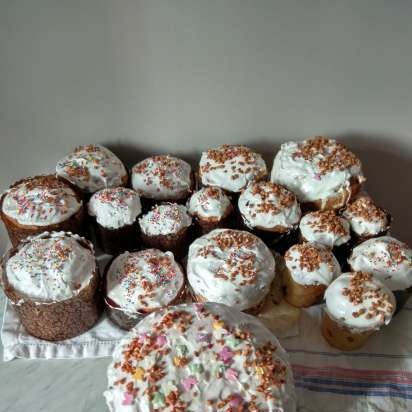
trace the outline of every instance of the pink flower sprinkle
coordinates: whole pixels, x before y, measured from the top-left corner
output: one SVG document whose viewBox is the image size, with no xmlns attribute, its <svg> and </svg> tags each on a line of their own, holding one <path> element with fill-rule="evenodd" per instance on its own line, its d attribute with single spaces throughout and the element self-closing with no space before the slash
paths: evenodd
<svg viewBox="0 0 412 412">
<path fill-rule="evenodd" d="M 184 388 L 186 391 L 190 391 L 198 382 L 196 378 L 193 376 L 189 376 L 188 378 L 184 379 L 182 383 Z"/>
<path fill-rule="evenodd" d="M 133 395 L 127 392 L 125 392 L 124 395 L 123 402 L 122 400 L 122 405 L 128 406 L 133 404 L 134 399 Z"/>
<path fill-rule="evenodd" d="M 144 334 L 140 334 L 138 337 L 138 342 L 142 344 L 143 342 L 144 344 L 145 340 L 150 336 L 146 333 L 142 333 Z"/>
<path fill-rule="evenodd" d="M 236 381 L 238 376 L 238 371 L 232 368 L 230 368 L 225 371 L 225 377 L 230 381 Z"/>
<path fill-rule="evenodd" d="M 230 348 L 226 346 L 219 352 L 219 360 L 223 361 L 226 364 L 232 363 L 231 362 L 234 355 Z"/>
<path fill-rule="evenodd" d="M 160 347 L 164 346 L 166 344 L 167 340 L 165 335 L 159 335 L 158 337 L 157 335 L 156 341 L 156 345 Z"/>
</svg>

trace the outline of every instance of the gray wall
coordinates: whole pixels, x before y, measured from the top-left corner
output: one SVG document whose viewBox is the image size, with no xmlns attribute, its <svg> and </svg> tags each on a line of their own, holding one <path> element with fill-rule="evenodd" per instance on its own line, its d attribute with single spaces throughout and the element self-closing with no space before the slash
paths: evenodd
<svg viewBox="0 0 412 412">
<path fill-rule="evenodd" d="M 101 142 L 113 147 L 130 165 L 148 153 L 171 151 L 195 159 L 202 148 L 224 142 L 246 142 L 272 156 L 281 140 L 317 134 L 327 134 L 343 138 L 364 160 L 370 192 L 395 215 L 395 234 L 412 244 L 412 227 L 409 212 L 412 208 L 411 162 L 412 158 L 412 1 L 403 0 L 341 1 L 185 0 L 0 0 L 0 190 L 19 178 L 53 169 L 56 160 L 78 143 Z M 4 233 L 0 238 L 0 249 L 5 245 Z"/>
</svg>

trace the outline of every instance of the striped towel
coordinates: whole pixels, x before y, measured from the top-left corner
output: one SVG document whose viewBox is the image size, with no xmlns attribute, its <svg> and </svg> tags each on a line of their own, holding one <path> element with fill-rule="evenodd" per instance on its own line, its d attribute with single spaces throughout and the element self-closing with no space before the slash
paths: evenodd
<svg viewBox="0 0 412 412">
<path fill-rule="evenodd" d="M 331 347 L 325 342 L 320 333 L 321 307 L 313 307 L 302 312 L 299 336 L 281 339 L 283 346 L 288 350 L 293 367 L 298 400 L 298 412 L 363 412 L 367 411 L 392 412 L 412 411 L 412 298 L 406 305 L 387 327 L 376 333 L 363 348 L 350 352 L 341 352 Z"/>
</svg>

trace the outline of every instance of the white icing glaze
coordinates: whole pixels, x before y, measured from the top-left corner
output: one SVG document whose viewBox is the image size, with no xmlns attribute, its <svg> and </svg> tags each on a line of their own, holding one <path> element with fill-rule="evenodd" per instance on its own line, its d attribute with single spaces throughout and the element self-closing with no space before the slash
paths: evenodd
<svg viewBox="0 0 412 412">
<path fill-rule="evenodd" d="M 223 303 L 241 310 L 250 309 L 260 304 L 269 291 L 271 283 L 275 276 L 275 261 L 270 251 L 261 239 L 245 231 L 226 229 L 216 229 L 197 239 L 190 245 L 187 266 L 187 274 L 189 283 L 194 293 L 211 302 Z"/>
<path fill-rule="evenodd" d="M 113 260 L 107 273 L 107 296 L 123 310 L 130 313 L 135 313 L 144 310 L 152 310 L 170 304 L 180 293 L 184 284 L 184 275 L 180 267 L 175 261 L 172 252 L 165 252 L 155 249 L 148 249 L 136 252 L 126 252 L 120 255 Z"/>
<path fill-rule="evenodd" d="M 53 176 L 37 176 L 37 177 L 26 179 L 17 185 L 9 189 L 4 198 L 2 208 L 3 213 L 21 225 L 47 226 L 60 223 L 66 220 L 79 211 L 82 206 L 82 202 L 77 197 L 74 191 L 66 184 Z"/>
<path fill-rule="evenodd" d="M 395 298 L 392 292 L 381 282 L 370 274 L 358 272 L 353 273 L 345 273 L 340 276 L 331 283 L 325 292 L 326 306 L 327 313 L 338 323 L 343 325 L 351 329 L 364 330 L 373 330 L 378 329 L 383 325 L 389 323 L 395 310 Z"/>
<path fill-rule="evenodd" d="M 373 238 L 365 241 L 354 248 L 348 261 L 353 271 L 363 271 L 372 273 L 392 290 L 403 290 L 412 286 L 412 249 L 404 243 L 390 236 L 381 236 L 383 237 Z"/>
<path fill-rule="evenodd" d="M 133 224 L 136 220 L 137 216 L 141 214 L 141 205 L 139 196 L 137 192 L 131 189 L 121 187 L 104 189 L 93 194 L 89 202 L 88 207 L 89 215 L 96 217 L 96 221 L 103 227 L 111 229 L 116 229 L 124 226 Z"/>
<path fill-rule="evenodd" d="M 144 318 L 120 343 L 114 351 L 113 360 L 108 369 L 108 388 L 104 393 L 110 412 L 152 412 L 159 411 L 212 412 L 237 411 L 294 412 L 296 408 L 296 398 L 292 374 L 287 355 L 276 338 L 255 318 L 223 305 L 208 303 L 203 305 L 188 304 L 162 309 Z M 153 379 L 155 365 L 161 373 L 155 378 L 156 390 L 152 392 L 153 384 L 149 378 Z"/>
<path fill-rule="evenodd" d="M 100 145 L 86 145 L 75 148 L 74 151 L 66 156 L 57 163 L 56 169 L 56 173 L 81 189 L 89 193 L 93 193 L 98 190 L 108 187 L 112 187 L 121 186 L 124 182 L 127 172 L 123 164 L 118 157 L 105 147 Z"/>
<path fill-rule="evenodd" d="M 6 266 L 6 274 L 8 282 L 15 290 L 31 299 L 41 301 L 62 301 L 76 296 L 82 289 L 88 285 L 96 268 L 96 264 L 93 249 L 85 248 L 79 241 L 85 242 L 84 238 L 64 232 L 46 232 L 21 243 L 16 254 L 8 259 Z"/>
<path fill-rule="evenodd" d="M 217 187 L 204 187 L 192 195 L 187 204 L 187 208 L 192 215 L 202 219 L 213 220 L 217 221 L 228 215 L 232 209 L 231 201 L 227 195 L 223 191 L 223 190 Z"/>
<path fill-rule="evenodd" d="M 305 244 L 297 244 L 291 247 L 285 254 L 285 264 L 295 282 L 305 285 L 317 285 L 321 284 L 326 286 L 330 284 L 332 280 L 341 274 L 341 267 L 330 249 L 323 245 L 317 244 L 303 243 Z"/>
<path fill-rule="evenodd" d="M 276 229 L 282 232 L 292 229 L 297 225 L 301 217 L 301 210 L 294 194 L 284 187 L 280 185 L 264 181 L 251 183 L 239 196 L 238 206 L 245 224 L 250 228 L 257 228 L 265 230 Z"/>
<path fill-rule="evenodd" d="M 169 203 L 164 203 L 155 207 L 139 219 L 140 228 L 144 234 L 153 236 L 175 234 L 188 227 L 192 224 L 192 218 L 189 214 L 185 206 L 179 204 Z"/>
<path fill-rule="evenodd" d="M 136 164 L 132 170 L 132 186 L 142 197 L 159 200 L 177 200 L 185 197 L 190 193 L 192 185 L 191 166 L 186 162 L 178 158 L 168 155 L 160 155 L 150 157 Z"/>
<path fill-rule="evenodd" d="M 350 222 L 350 226 L 353 232 L 359 236 L 374 236 L 379 234 L 388 229 L 388 217 L 386 212 L 376 206 L 370 197 L 366 196 L 359 197 L 343 211 L 343 216 Z"/>
<path fill-rule="evenodd" d="M 299 227 L 302 237 L 309 242 L 315 242 L 327 246 L 331 248 L 345 244 L 350 240 L 350 227 L 349 223 L 346 219 L 339 216 L 333 211 L 315 211 L 307 214 L 303 216 L 300 222 Z"/>
<path fill-rule="evenodd" d="M 223 145 L 213 149 L 203 152 L 199 163 L 200 171 L 200 177 L 203 185 L 208 186 L 216 186 L 221 188 L 230 192 L 239 192 L 248 185 L 249 182 L 264 179 L 267 175 L 267 167 L 261 155 L 254 152 L 249 148 L 244 146 L 230 145 Z"/>
<path fill-rule="evenodd" d="M 341 144 L 332 139 L 324 140 L 324 144 L 320 145 L 321 149 L 310 151 L 310 156 L 304 156 L 300 155 L 301 149 L 312 142 L 317 142 L 317 140 L 309 139 L 302 142 L 297 142 L 293 141 L 282 144 L 280 150 L 275 156 L 271 176 L 271 181 L 282 184 L 295 193 L 300 202 L 308 202 L 320 200 L 324 201 L 331 197 L 339 195 L 346 189 L 350 188 L 350 179 L 353 177 L 362 183 L 365 179 L 362 173 L 360 161 Z M 346 162 L 341 160 L 348 155 L 353 162 Z M 330 166 L 325 168 L 326 162 Z"/>
</svg>

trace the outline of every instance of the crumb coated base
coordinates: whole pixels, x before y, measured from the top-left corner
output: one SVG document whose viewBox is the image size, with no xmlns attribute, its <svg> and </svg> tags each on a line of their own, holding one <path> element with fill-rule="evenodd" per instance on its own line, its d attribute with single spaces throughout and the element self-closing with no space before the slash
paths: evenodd
<svg viewBox="0 0 412 412">
<path fill-rule="evenodd" d="M 326 289 L 326 285 L 303 285 L 295 282 L 291 275 L 289 271 L 285 266 L 282 271 L 283 285 L 285 293 L 285 300 L 290 304 L 298 308 L 302 308 L 311 306 L 317 304 L 321 303 L 323 299 L 324 293 Z"/>
<path fill-rule="evenodd" d="M 340 325 L 330 318 L 327 313 L 324 312 L 322 320 L 321 329 L 322 334 L 326 341 L 332 346 L 338 349 L 345 351 L 349 351 L 357 349 L 363 346 L 371 335 L 375 332 L 374 330 L 368 331 L 363 331 L 357 333 L 344 326 Z"/>
</svg>

